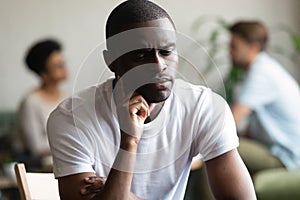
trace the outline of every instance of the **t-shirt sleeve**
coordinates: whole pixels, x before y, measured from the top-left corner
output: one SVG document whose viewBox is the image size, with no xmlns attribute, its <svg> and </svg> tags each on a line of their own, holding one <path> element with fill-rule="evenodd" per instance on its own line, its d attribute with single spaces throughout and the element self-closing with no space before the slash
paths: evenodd
<svg viewBox="0 0 300 200">
<path fill-rule="evenodd" d="M 47 125 L 47 130 L 49 141 L 50 146 L 53 157 L 53 168 L 54 174 L 56 178 L 78 173 L 89 172 L 95 172 L 93 168 L 94 159 L 93 155 L 92 144 L 92 140 L 88 137 L 87 130 L 82 130 L 85 128 L 79 124 L 75 124 L 74 116 L 70 113 L 62 112 L 58 107 L 50 116 Z"/>
<path fill-rule="evenodd" d="M 275 99 L 278 92 L 277 93 L 276 88 L 272 83 L 274 82 L 269 80 L 273 77 L 268 77 L 267 71 L 260 68 L 262 67 L 258 66 L 252 66 L 241 88 L 239 97 L 238 98 L 238 102 L 247 106 L 250 108 L 254 109 L 260 106 L 268 103 Z"/>
<path fill-rule="evenodd" d="M 238 138 L 235 125 L 232 114 L 229 107 L 225 101 L 222 97 L 214 93 L 210 90 L 207 90 L 203 95 L 202 99 L 200 102 L 201 105 L 199 109 L 199 123 L 198 132 L 193 144 L 196 151 L 195 153 L 199 153 L 204 161 L 210 160 L 231 150 L 237 148 L 238 144 Z"/>
</svg>

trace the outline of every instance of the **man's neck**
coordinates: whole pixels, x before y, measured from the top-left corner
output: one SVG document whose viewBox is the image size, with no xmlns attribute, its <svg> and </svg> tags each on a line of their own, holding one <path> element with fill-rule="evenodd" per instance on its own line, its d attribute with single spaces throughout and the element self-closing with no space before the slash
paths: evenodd
<svg viewBox="0 0 300 200">
<path fill-rule="evenodd" d="M 251 65 L 252 65 L 259 54 L 261 52 L 254 52 L 250 54 L 249 57 L 249 61 L 247 65 L 245 66 L 246 70 L 250 69 Z"/>
</svg>

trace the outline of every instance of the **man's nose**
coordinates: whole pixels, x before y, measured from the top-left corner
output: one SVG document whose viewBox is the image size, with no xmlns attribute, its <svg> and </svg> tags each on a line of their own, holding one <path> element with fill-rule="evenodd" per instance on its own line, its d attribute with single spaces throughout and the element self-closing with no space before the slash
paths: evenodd
<svg viewBox="0 0 300 200">
<path fill-rule="evenodd" d="M 167 66 L 167 65 L 164 58 L 160 55 L 160 54 L 158 50 L 156 52 L 155 50 L 153 63 L 155 66 L 155 71 L 156 69 L 158 73 L 161 73 L 166 70 Z"/>
</svg>

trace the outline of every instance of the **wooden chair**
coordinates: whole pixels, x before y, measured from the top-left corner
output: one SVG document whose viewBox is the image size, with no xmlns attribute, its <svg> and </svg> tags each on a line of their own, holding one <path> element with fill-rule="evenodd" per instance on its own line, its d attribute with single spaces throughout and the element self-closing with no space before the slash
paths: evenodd
<svg viewBox="0 0 300 200">
<path fill-rule="evenodd" d="M 54 174 L 52 173 L 38 173 L 34 172 L 30 173 L 26 171 L 25 165 L 22 163 L 18 163 L 16 164 L 15 165 L 15 171 L 17 182 L 18 187 L 20 194 L 22 200 L 60 200 L 58 186 L 58 181 L 54 178 Z"/>
</svg>

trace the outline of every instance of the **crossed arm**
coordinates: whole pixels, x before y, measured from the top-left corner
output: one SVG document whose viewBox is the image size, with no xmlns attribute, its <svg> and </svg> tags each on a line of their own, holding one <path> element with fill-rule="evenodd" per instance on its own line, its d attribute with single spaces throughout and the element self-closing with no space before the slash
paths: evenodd
<svg viewBox="0 0 300 200">
<path fill-rule="evenodd" d="M 129 139 L 124 139 L 125 142 L 121 142 L 119 153 L 117 155 L 114 163 L 112 167 L 105 183 L 97 182 L 97 186 L 94 188 L 93 192 L 86 195 L 82 195 L 86 192 L 84 190 L 89 188 L 85 186 L 89 185 L 85 178 L 91 177 L 95 177 L 97 174 L 89 172 L 83 173 L 75 174 L 68 176 L 62 177 L 58 179 L 60 196 L 62 200 L 70 200 L 68 199 L 77 200 L 100 200 L 104 199 L 107 200 L 111 200 L 115 199 L 120 200 L 126 199 L 127 200 L 136 200 L 141 199 L 137 197 L 137 196 L 130 192 L 133 175 L 133 171 L 135 162 L 135 153 L 137 149 L 137 143 L 135 146 L 133 140 Z"/>
<path fill-rule="evenodd" d="M 130 192 L 131 184 L 133 176 L 133 170 L 135 162 L 135 153 L 137 149 L 137 143 L 133 142 L 132 137 L 128 138 L 124 138 L 121 143 L 119 152 L 116 157 L 114 164 L 104 184 L 104 180 L 96 182 L 96 187 L 86 187 L 91 185 L 85 178 L 92 177 L 96 177 L 95 173 L 81 173 L 63 177 L 58 179 L 59 185 L 60 196 L 62 200 L 94 200 L 111 199 L 124 200 L 122 199 L 131 200 L 139 200 L 140 198 Z M 86 191 L 90 189 L 94 191 L 85 195 Z"/>
<path fill-rule="evenodd" d="M 105 179 L 101 177 L 96 177 L 95 173 L 91 173 L 87 172 L 88 173 L 83 173 L 67 176 L 59 179 L 59 185 L 60 197 L 62 200 L 67 199 L 81 200 L 112 199 L 110 198 L 107 198 L 103 195 L 102 190 L 104 189 Z M 141 198 L 137 197 L 137 196 L 130 192 L 128 199 L 131 200 L 141 200 Z M 121 184 L 123 182 L 119 181 L 117 181 Z M 112 198 L 113 199 L 119 199 L 117 198 Z"/>
<path fill-rule="evenodd" d="M 254 188 L 249 174 L 236 149 L 234 149 L 216 158 L 210 160 L 206 162 L 206 167 L 209 181 L 211 189 L 216 199 L 235 199 L 252 200 L 256 199 Z M 101 195 L 100 195 L 105 183 L 105 179 L 99 177 L 95 177 L 95 173 L 82 173 L 62 178 L 59 181 L 61 194 L 61 199 L 78 199 L 83 200 L 98 199 L 102 199 Z M 137 200 L 142 199 L 130 192 L 128 199 L 133 200 Z M 116 181 L 121 185 L 126 186 L 120 181 Z M 116 192 L 115 190 L 110 192 Z"/>
</svg>

